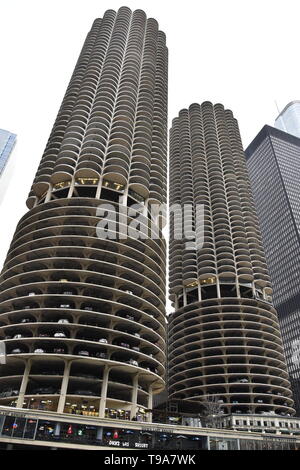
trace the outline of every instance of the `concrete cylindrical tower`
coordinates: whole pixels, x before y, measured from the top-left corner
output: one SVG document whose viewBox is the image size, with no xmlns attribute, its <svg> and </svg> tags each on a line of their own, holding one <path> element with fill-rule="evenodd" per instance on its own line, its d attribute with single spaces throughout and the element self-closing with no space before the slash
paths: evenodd
<svg viewBox="0 0 300 470">
<path fill-rule="evenodd" d="M 156 239 L 123 236 L 123 228 L 131 223 L 136 215 L 133 205 L 138 205 L 140 225 L 148 228 L 150 204 L 166 202 L 167 98 L 167 51 L 164 34 L 154 19 L 147 19 L 144 12 L 123 7 L 117 12 L 108 10 L 102 18 L 95 21 L 87 37 L 56 120 L 35 178 L 27 203 L 30 210 L 19 222 L 1 275 L 0 294 L 0 336 L 6 343 L 6 364 L 0 366 L 0 404 L 53 411 L 125 418 L 131 418 L 151 407 L 153 393 L 159 393 L 164 387 L 165 353 L 165 242 L 162 236 Z M 118 221 L 107 238 L 99 237 L 98 224 L 107 216 Z"/>
<path fill-rule="evenodd" d="M 212 396 L 217 397 L 225 412 L 294 414 L 293 403 L 276 312 L 272 304 L 272 293 L 258 223 L 251 192 L 243 149 L 237 122 L 230 110 L 224 110 L 223 105 L 206 102 L 201 105 L 194 104 L 180 112 L 178 117 L 173 120 L 170 145 L 170 203 L 180 209 L 185 206 L 186 222 L 195 233 L 196 245 L 192 245 L 188 239 L 177 237 L 176 220 L 171 217 L 170 264 L 170 283 L 171 297 L 176 310 L 170 317 L 169 332 L 169 398 L 200 401 Z M 196 216 L 197 208 L 202 216 L 197 220 Z"/>
</svg>

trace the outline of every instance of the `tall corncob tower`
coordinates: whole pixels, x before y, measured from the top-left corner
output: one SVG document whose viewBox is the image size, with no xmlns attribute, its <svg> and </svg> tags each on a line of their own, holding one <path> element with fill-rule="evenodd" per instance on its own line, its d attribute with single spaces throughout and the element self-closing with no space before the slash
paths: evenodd
<svg viewBox="0 0 300 470">
<path fill-rule="evenodd" d="M 293 403 L 276 312 L 272 304 L 272 293 L 258 223 L 251 192 L 244 154 L 237 122 L 230 110 L 224 110 L 223 105 L 206 102 L 201 105 L 195 104 L 181 111 L 173 121 L 170 144 L 170 205 L 190 205 L 191 209 L 185 211 L 190 225 L 195 231 L 197 243 L 203 234 L 204 243 L 193 248 L 187 239 L 177 240 L 174 217 L 171 226 L 170 257 L 170 290 L 176 311 L 170 316 L 169 333 L 169 388 L 170 398 L 186 400 L 205 401 L 215 396 L 226 413 L 263 413 L 294 414 Z M 203 224 L 196 224 L 196 205 L 204 207 Z"/>
<path fill-rule="evenodd" d="M 150 204 L 166 202 L 167 120 L 167 51 L 164 34 L 154 19 L 147 19 L 144 11 L 121 7 L 118 12 L 107 10 L 102 19 L 96 19 L 87 37 L 57 117 L 35 178 L 27 203 L 30 210 L 19 222 L 1 275 L 0 294 L 0 334 L 6 345 L 6 364 L 0 368 L 0 404 L 53 411 L 130 419 L 147 414 L 146 410 L 152 408 L 152 395 L 164 389 L 165 355 L 165 242 L 163 238 L 153 239 L 119 238 L 120 224 L 107 240 L 98 237 L 97 226 L 102 219 L 98 208 L 106 203 L 108 215 L 118 214 L 138 203 L 141 208 L 142 225 L 148 225 Z M 123 223 L 132 221 L 133 213 Z"/>
</svg>

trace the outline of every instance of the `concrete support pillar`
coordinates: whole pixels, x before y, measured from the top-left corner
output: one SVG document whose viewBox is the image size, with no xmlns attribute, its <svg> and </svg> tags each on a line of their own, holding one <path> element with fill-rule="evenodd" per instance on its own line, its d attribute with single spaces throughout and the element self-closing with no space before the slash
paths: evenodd
<svg viewBox="0 0 300 470">
<path fill-rule="evenodd" d="M 139 374 L 135 374 L 137 375 L 134 375 L 132 383 L 133 386 L 131 398 L 132 405 L 131 406 L 130 418 L 131 420 L 136 416 L 137 410 L 137 405 L 138 387 L 138 382 Z"/>
<path fill-rule="evenodd" d="M 75 181 L 74 176 L 71 181 L 68 194 L 68 198 L 71 198 L 73 194 L 75 185 Z"/>
<path fill-rule="evenodd" d="M 55 436 L 59 436 L 60 434 L 61 425 L 60 423 L 56 423 L 54 433 Z"/>
<path fill-rule="evenodd" d="M 101 427 L 100 426 L 97 430 L 96 439 L 98 440 L 102 440 L 103 438 L 103 428 Z"/>
<path fill-rule="evenodd" d="M 151 384 L 149 388 L 148 403 L 148 409 L 151 410 L 152 410 L 153 406 L 153 387 Z M 147 419 L 147 421 L 151 423 L 152 421 L 152 412 L 148 412 Z"/>
<path fill-rule="evenodd" d="M 53 187 L 52 183 L 51 185 L 50 183 L 45 200 L 45 203 L 50 201 Z"/>
<path fill-rule="evenodd" d="M 101 396 L 99 408 L 99 416 L 100 418 L 104 418 L 105 416 L 105 412 L 107 393 L 108 383 L 110 368 L 107 366 L 105 366 L 103 374 L 103 377 L 101 391 Z"/>
<path fill-rule="evenodd" d="M 26 363 L 24 372 L 18 398 L 16 406 L 18 408 L 23 408 L 24 398 L 28 382 L 30 370 L 31 368 L 31 360 L 29 359 Z"/>
<path fill-rule="evenodd" d="M 100 199 L 101 191 L 103 182 L 103 178 L 101 176 L 98 183 L 98 185 L 96 193 L 96 199 Z"/>
<path fill-rule="evenodd" d="M 149 198 L 147 198 L 144 203 L 143 214 L 144 216 L 148 218 L 148 206 Z"/>
<path fill-rule="evenodd" d="M 187 304 L 187 299 L 186 288 L 183 288 L 183 305 L 186 306 Z"/>
<path fill-rule="evenodd" d="M 236 285 L 237 297 L 241 298 L 240 297 L 240 287 L 237 276 L 236 278 Z"/>
<path fill-rule="evenodd" d="M 201 301 L 202 301 L 202 295 L 200 282 L 199 280 L 198 289 L 198 300 Z"/>
<path fill-rule="evenodd" d="M 65 364 L 63 380 L 62 381 L 60 396 L 57 411 L 59 413 L 63 413 L 65 405 L 67 391 L 69 380 L 70 370 L 72 361 L 67 361 Z"/>
<path fill-rule="evenodd" d="M 218 298 L 221 298 L 221 292 L 219 278 L 217 278 L 216 281 L 217 294 Z"/>
</svg>

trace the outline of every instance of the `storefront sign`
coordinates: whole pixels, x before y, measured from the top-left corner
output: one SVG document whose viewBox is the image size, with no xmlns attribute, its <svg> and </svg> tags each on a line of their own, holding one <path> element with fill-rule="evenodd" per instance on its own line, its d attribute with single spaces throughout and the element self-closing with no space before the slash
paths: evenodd
<svg viewBox="0 0 300 470">
<path fill-rule="evenodd" d="M 110 440 L 108 443 L 108 445 L 116 447 L 129 447 L 129 442 L 125 442 Z"/>
</svg>

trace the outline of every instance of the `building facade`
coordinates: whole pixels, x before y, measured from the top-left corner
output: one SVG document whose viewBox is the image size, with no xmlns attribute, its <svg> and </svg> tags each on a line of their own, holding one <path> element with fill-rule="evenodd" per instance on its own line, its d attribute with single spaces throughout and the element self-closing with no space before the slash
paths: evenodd
<svg viewBox="0 0 300 470">
<path fill-rule="evenodd" d="M 287 362 L 294 393 L 295 405 L 298 413 L 300 413 L 300 287 L 299 283 L 300 275 L 300 184 L 299 180 L 300 168 L 300 139 L 280 130 L 265 125 L 246 150 L 246 155 L 249 172 L 263 239 L 267 262 L 271 278 L 273 289 L 274 304 L 278 312 Z"/>
<path fill-rule="evenodd" d="M 27 201 L 29 210 L 18 224 L 1 274 L 0 293 L 0 337 L 6 348 L 6 363 L 0 366 L 0 404 L 5 406 L 92 417 L 151 420 L 152 396 L 164 389 L 165 363 L 165 270 L 166 252 L 165 241 L 159 231 L 160 218 L 154 224 L 158 237 L 138 237 L 123 228 L 134 225 L 137 215 L 141 231 L 147 234 L 151 204 L 166 202 L 167 128 L 167 81 L 168 55 L 165 36 L 154 19 L 147 19 L 144 11 L 121 7 L 118 12 L 107 10 L 102 19 L 96 19 L 87 37 L 56 119 Z"/>
<path fill-rule="evenodd" d="M 3 172 L 15 143 L 16 139 L 16 135 L 8 131 L 1 129 L 0 130 L 0 177 Z"/>
<path fill-rule="evenodd" d="M 276 128 L 300 138 L 300 100 L 294 100 L 286 105 L 285 107 L 275 120 L 275 128 Z"/>
<path fill-rule="evenodd" d="M 171 314 L 169 324 L 169 399 L 206 402 L 212 399 L 217 400 L 223 414 L 252 414 L 290 416 L 294 414 L 293 402 L 276 311 L 272 302 L 272 292 L 255 208 L 237 121 L 230 110 L 224 110 L 223 105 L 206 102 L 201 105 L 194 104 L 188 109 L 183 109 L 173 121 L 170 137 L 170 204 L 176 206 L 171 221 L 170 260 L 170 290 L 175 312 Z M 187 226 L 191 229 L 182 240 L 177 239 L 176 211 L 185 207 Z M 203 216 L 197 221 L 198 208 Z M 194 246 L 190 241 L 194 231 Z"/>
<path fill-rule="evenodd" d="M 188 426 L 127 421 L 122 422 L 111 419 L 99 419 L 95 422 L 91 417 L 51 413 L 45 414 L 39 410 L 14 410 L 0 406 L 0 450 L 65 450 L 69 449 L 84 450 L 106 450 L 113 452 L 120 450 L 148 450 L 175 451 L 179 458 L 179 463 L 183 463 L 180 450 L 300 450 L 300 424 L 297 418 L 286 418 L 284 423 L 278 423 L 276 417 L 263 419 L 271 420 L 268 431 L 263 430 L 262 416 L 250 416 L 237 415 L 225 416 L 216 423 L 216 428 L 203 428 L 192 425 Z M 159 463 L 154 459 L 160 455 L 152 455 L 153 461 L 148 463 Z M 197 459 L 201 460 L 201 453 L 196 453 Z M 149 459 L 149 454 L 145 453 L 144 457 Z"/>
</svg>

